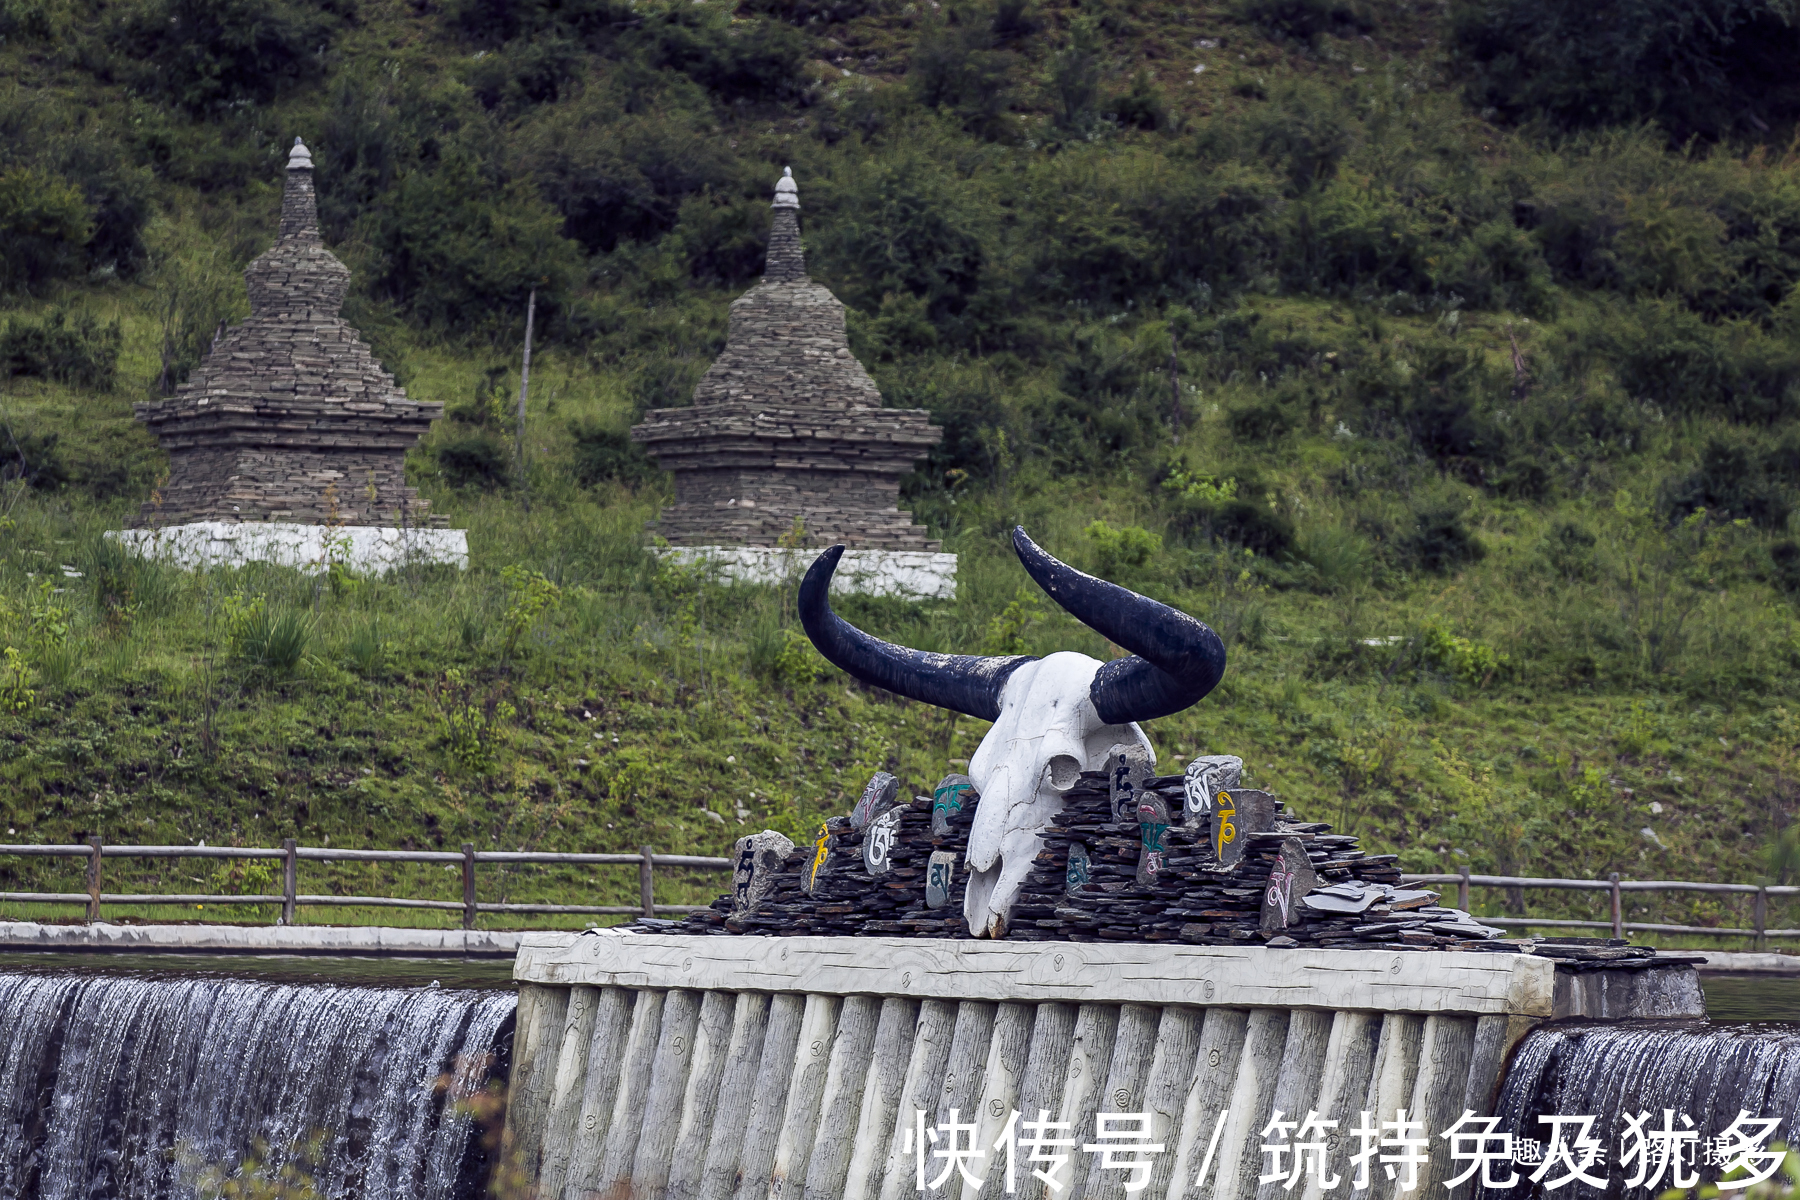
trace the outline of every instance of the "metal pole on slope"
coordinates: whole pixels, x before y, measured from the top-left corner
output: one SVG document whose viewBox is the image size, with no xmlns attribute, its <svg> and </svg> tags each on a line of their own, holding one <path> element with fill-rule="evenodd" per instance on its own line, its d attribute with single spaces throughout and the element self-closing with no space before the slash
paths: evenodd
<svg viewBox="0 0 1800 1200">
<path fill-rule="evenodd" d="M 287 837 L 283 842 L 283 898 L 281 924 L 285 926 L 292 926 L 296 920 L 297 898 L 297 839 Z"/>
<path fill-rule="evenodd" d="M 640 896 L 642 915 L 646 917 L 655 917 L 653 886 L 653 848 L 647 844 L 640 848 L 641 855 L 640 876 Z"/>
<path fill-rule="evenodd" d="M 1619 872 L 1609 873 L 1612 931 L 1612 937 L 1616 939 L 1623 939 L 1622 904 Z"/>
<path fill-rule="evenodd" d="M 515 454 L 519 485 L 522 501 L 527 511 L 529 507 L 524 454 L 526 411 L 535 311 L 535 286 L 529 293 L 527 321 L 524 344 L 520 387 L 517 408 L 517 420 Z"/>
<path fill-rule="evenodd" d="M 98 835 L 87 839 L 91 849 L 87 877 L 88 896 L 87 923 L 91 924 L 99 921 L 100 915 L 102 840 Z"/>
</svg>

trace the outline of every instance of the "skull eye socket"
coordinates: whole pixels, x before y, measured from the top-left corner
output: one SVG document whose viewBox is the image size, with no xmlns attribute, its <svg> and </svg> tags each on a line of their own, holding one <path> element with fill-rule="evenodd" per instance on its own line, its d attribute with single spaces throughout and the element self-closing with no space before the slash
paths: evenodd
<svg viewBox="0 0 1800 1200">
<path fill-rule="evenodd" d="M 1048 760 L 1047 771 L 1052 786 L 1059 791 L 1066 791 L 1076 783 L 1081 772 L 1081 763 L 1076 757 L 1068 755 L 1054 755 Z"/>
</svg>

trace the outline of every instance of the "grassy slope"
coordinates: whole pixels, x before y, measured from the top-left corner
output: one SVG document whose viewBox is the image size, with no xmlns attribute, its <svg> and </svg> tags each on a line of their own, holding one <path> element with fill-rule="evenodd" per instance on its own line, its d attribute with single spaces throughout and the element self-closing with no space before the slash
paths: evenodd
<svg viewBox="0 0 1800 1200">
<path fill-rule="evenodd" d="M 635 549 L 655 491 L 576 490 L 561 477 L 567 419 L 627 416 L 622 372 L 561 347 L 534 362 L 536 506 L 444 490 L 419 454 L 420 483 L 472 538 L 473 572 L 367 584 L 342 595 L 276 571 L 144 581 L 142 610 L 126 625 L 105 623 L 81 582 L 68 586 L 75 627 L 63 654 L 32 652 L 36 708 L 0 719 L 0 818 L 17 841 L 275 842 L 612 850 L 638 846 L 721 854 L 741 832 L 770 825 L 800 837 L 822 816 L 846 810 L 869 771 L 885 767 L 921 789 L 974 747 L 982 727 L 857 687 L 830 670 L 808 684 L 772 665 L 789 612 L 782 592 L 724 591 L 656 573 Z M 1598 619 L 1621 605 L 1618 586 L 1546 570 L 1543 537 L 1560 520 L 1605 525 L 1617 487 L 1648 494 L 1664 460 L 1707 428 L 1671 421 L 1649 432 L 1663 450 L 1586 469 L 1593 481 L 1543 506 L 1474 496 L 1469 518 L 1489 554 L 1455 575 L 1284 589 L 1227 555 L 1176 548 L 1113 575 L 1172 598 L 1235 635 L 1232 672 L 1210 700 L 1149 730 L 1164 756 L 1232 751 L 1307 816 L 1332 820 L 1420 870 L 1454 865 L 1560 875 L 1754 879 L 1791 804 L 1795 732 L 1778 663 L 1794 640 L 1787 602 L 1746 575 L 1690 618 L 1698 638 L 1664 675 L 1581 673 L 1579 660 L 1630 658 L 1629 634 Z M 1148 480 L 1019 470 L 928 510 L 965 565 L 959 600 L 925 609 L 865 602 L 847 610 L 869 629 L 929 648 L 978 649 L 1025 580 L 1004 548 L 1003 529 L 1020 518 L 1050 548 L 1090 567 L 1100 563 L 1081 531 L 1092 519 L 1160 527 L 1159 503 Z M 9 417 L 56 429 L 79 457 L 132 463 L 132 488 L 110 504 L 33 495 L 14 504 L 0 547 L 0 591 L 13 611 L 10 638 L 23 643 L 25 596 L 141 500 L 157 459 L 128 409 L 155 371 L 154 297 L 140 287 L 105 284 L 68 293 L 125 323 L 121 388 L 102 396 L 16 379 L 3 400 Z M 1122 60 L 1139 57 L 1162 78 L 1172 106 L 1191 115 L 1242 102 L 1232 90 L 1245 79 L 1429 64 L 1434 27 L 1422 11 L 1396 10 L 1367 39 L 1327 40 L 1323 54 L 1304 55 L 1217 14 L 1141 8 L 1114 39 Z M 1226 428 L 1225 408 L 1242 384 L 1201 368 L 1198 418 L 1179 451 L 1195 472 L 1257 467 L 1310 526 L 1328 528 L 1354 506 L 1338 481 L 1364 467 L 1382 480 L 1360 506 L 1449 483 L 1395 465 L 1373 440 L 1303 432 L 1276 446 L 1240 444 Z M 230 662 L 221 610 L 227 596 L 259 594 L 317 619 L 308 660 L 289 678 Z M 443 670 L 461 667 L 514 706 L 490 771 L 469 770 L 445 750 Z M 154 237 L 187 247 L 273 225 L 274 195 L 265 188 L 230 200 L 177 191 Z M 394 334 L 420 399 L 462 399 L 506 352 L 416 341 Z M 345 55 L 391 55 L 422 70 L 449 52 L 407 9 L 370 6 Z M 502 663 L 507 596 L 498 571 L 517 562 L 562 582 L 564 599 Z M 835 33 L 863 74 L 898 79 L 912 32 L 906 19 L 863 17 Z M 591 895 L 599 903 L 631 901 L 636 881 L 626 872 L 519 872 L 507 879 L 505 899 Z M 1425 653 L 1421 631 L 1430 621 L 1507 654 L 1512 669 L 1471 681 Z M 1347 314 L 1327 301 L 1252 298 L 1266 320 L 1324 338 L 1341 336 Z M 1106 651 L 1096 636 L 1049 612 L 1023 632 L 1026 649 Z M 1505 363 L 1510 317 L 1470 315 L 1456 335 Z M 6 886 L 73 887 L 70 871 L 5 865 Z M 1397 342 L 1434 335 L 1434 317 L 1394 318 L 1383 335 Z M 386 880 L 451 898 L 455 880 L 422 870 Z M 776 156 L 795 135 L 758 122 L 737 132 Z M 1662 918 L 1719 919 L 1716 905 L 1683 901 L 1658 906 Z M 666 901 L 704 900 L 715 882 L 696 876 L 664 891 Z M 1741 687 L 1708 666 L 1748 660 L 1766 665 Z M 1206 74 L 1191 73 L 1200 36 L 1226 37 Z M 332 883 L 350 893 L 376 887 L 375 873 L 341 870 Z M 384 646 L 379 661 L 354 659 L 375 628 Z M 1628 531 L 1599 547 L 1630 560 Z M 189 886 L 147 870 L 140 885 Z M 715 341 L 726 294 L 713 294 Z"/>
</svg>

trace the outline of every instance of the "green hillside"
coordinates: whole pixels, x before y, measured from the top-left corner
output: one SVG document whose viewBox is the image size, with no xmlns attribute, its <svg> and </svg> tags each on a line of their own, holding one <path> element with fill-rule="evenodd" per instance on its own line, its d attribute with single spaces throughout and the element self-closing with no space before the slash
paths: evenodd
<svg viewBox="0 0 1800 1200">
<path fill-rule="evenodd" d="M 908 504 L 963 562 L 955 603 L 848 602 L 851 620 L 914 647 L 991 652 L 1109 649 L 1029 586 L 1005 542 L 1015 522 L 1064 559 L 1196 613 L 1226 636 L 1232 666 L 1212 698 L 1148 730 L 1164 758 L 1238 752 L 1259 784 L 1419 870 L 1793 882 L 1800 649 L 1800 140 L 1799 33 L 1786 0 L 1131 3 L 1127 0 L 322 0 L 0 0 L 0 816 L 8 841 L 227 842 L 705 852 L 767 825 L 799 837 L 885 767 L 922 789 L 974 749 L 983 727 L 852 684 L 804 645 L 785 589 L 730 589 L 657 565 L 642 546 L 667 484 L 624 435 L 646 408 L 682 404 L 723 340 L 727 302 L 758 277 L 774 178 L 793 166 L 810 271 L 849 306 L 852 343 L 892 406 L 928 408 L 946 438 L 907 483 Z M 152 497 L 167 463 L 130 408 L 177 386 L 225 322 L 248 314 L 241 271 L 273 239 L 284 155 L 298 134 L 313 148 L 326 241 L 357 277 L 346 312 L 415 398 L 446 402 L 448 415 L 411 457 L 412 480 L 470 536 L 474 568 L 372 581 L 261 569 L 188 576 L 125 561 L 97 539 Z M 504 898 L 635 898 L 630 872 L 513 872 Z M 510 434 L 527 291 L 540 289 L 524 463 Z M 257 891 L 256 877 L 117 867 L 118 886 Z M 0 857 L 0 890 L 75 888 L 76 868 Z M 1642 905 L 1654 918 L 1740 925 L 1748 915 L 1708 900 Z M 435 868 L 385 880 L 452 899 L 457 880 Z M 698 874 L 665 887 L 665 902 L 706 899 L 719 881 Z M 364 895 L 384 878 L 343 868 L 329 886 Z M 1598 911 L 1534 896 L 1537 915 Z M 1476 906 L 1495 915 L 1524 901 L 1493 893 Z"/>
</svg>

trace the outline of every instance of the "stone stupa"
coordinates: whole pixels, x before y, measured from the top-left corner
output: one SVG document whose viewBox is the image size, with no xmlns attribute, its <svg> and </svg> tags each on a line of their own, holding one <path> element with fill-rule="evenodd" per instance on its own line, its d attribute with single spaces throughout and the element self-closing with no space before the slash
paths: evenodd
<svg viewBox="0 0 1800 1200">
<path fill-rule="evenodd" d="M 898 506 L 900 480 L 943 436 L 924 410 L 884 408 L 876 384 L 848 348 L 843 304 L 806 274 L 798 227 L 799 195 L 790 169 L 776 184 L 773 222 L 762 281 L 732 303 L 727 344 L 695 389 L 692 407 L 652 410 L 631 433 L 675 477 L 676 499 L 651 526 L 679 560 L 713 562 L 728 580 L 775 583 L 815 556 L 817 547 L 843 543 L 850 547 L 837 574 L 842 589 L 925 598 L 953 597 L 956 561 Z"/>
<path fill-rule="evenodd" d="M 385 570 L 410 560 L 468 565 L 465 531 L 437 528 L 426 501 L 404 481 L 405 454 L 442 413 L 442 403 L 411 401 L 340 313 L 351 278 L 349 269 L 324 247 L 319 230 L 310 151 L 297 137 L 288 161 L 277 241 L 245 273 L 252 316 L 224 333 L 173 396 L 134 407 L 171 456 L 168 479 L 121 538 L 134 547 L 190 566 L 265 561 L 316 569 L 333 560 L 359 570 Z"/>
</svg>

